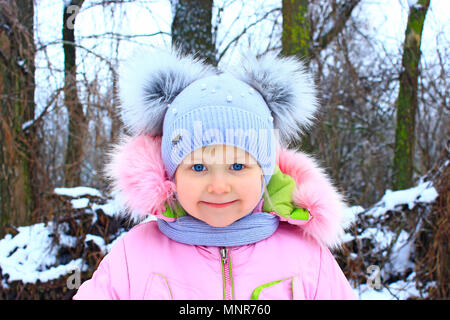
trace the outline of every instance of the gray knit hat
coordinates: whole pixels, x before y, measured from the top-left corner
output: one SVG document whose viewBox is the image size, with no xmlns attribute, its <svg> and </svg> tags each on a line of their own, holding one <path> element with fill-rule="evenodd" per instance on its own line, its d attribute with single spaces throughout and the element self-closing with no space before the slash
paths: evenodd
<svg viewBox="0 0 450 320">
<path fill-rule="evenodd" d="M 234 146 L 246 151 L 255 158 L 262 169 L 267 185 L 274 170 L 276 154 L 275 149 L 275 139 L 273 131 L 273 118 L 262 96 L 247 84 L 227 74 L 221 74 L 203 78 L 194 82 L 187 87 L 172 101 L 164 120 L 162 142 L 162 155 L 169 177 L 173 176 L 178 166 L 189 153 L 204 146 L 220 144 Z"/>
<path fill-rule="evenodd" d="M 187 155 L 201 147 L 218 144 L 235 146 L 246 151 L 255 158 L 263 171 L 265 181 L 267 185 L 275 169 L 277 139 L 286 148 L 290 140 L 299 136 L 302 129 L 310 124 L 317 106 L 315 88 L 312 80 L 301 62 L 292 57 L 280 57 L 273 53 L 267 54 L 260 58 L 247 57 L 242 66 L 230 73 L 222 72 L 189 55 L 182 55 L 177 49 L 170 52 L 161 51 L 147 54 L 135 60 L 120 79 L 121 114 L 124 124 L 133 135 L 148 134 L 155 136 L 162 136 L 161 153 L 169 179 L 173 179 L 176 169 Z"/>
</svg>

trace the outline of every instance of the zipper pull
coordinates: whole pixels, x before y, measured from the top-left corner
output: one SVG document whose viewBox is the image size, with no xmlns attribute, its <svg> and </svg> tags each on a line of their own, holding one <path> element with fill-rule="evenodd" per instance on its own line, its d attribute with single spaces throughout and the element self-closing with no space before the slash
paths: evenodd
<svg viewBox="0 0 450 320">
<path fill-rule="evenodd" d="M 222 260 L 223 264 L 226 264 L 227 263 L 228 249 L 229 248 L 224 247 L 222 248 L 220 248 L 220 253 Z"/>
</svg>

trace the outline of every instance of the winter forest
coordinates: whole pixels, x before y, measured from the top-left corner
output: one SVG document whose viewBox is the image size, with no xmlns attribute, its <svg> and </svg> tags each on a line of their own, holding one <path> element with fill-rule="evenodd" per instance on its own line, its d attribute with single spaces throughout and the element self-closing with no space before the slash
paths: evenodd
<svg viewBox="0 0 450 320">
<path fill-rule="evenodd" d="M 232 66 L 244 51 L 260 55 L 272 51 L 301 58 L 315 77 L 320 99 L 320 110 L 312 127 L 297 141 L 291 141 L 290 147 L 311 154 L 328 173 L 348 204 L 346 231 L 342 247 L 332 252 L 360 299 L 404 300 L 409 299 L 449 299 L 449 163 L 450 23 L 448 17 L 450 3 L 444 0 L 145 0 L 0 0 L 0 299 L 71 299 L 82 282 L 90 278 L 111 246 L 138 222 L 125 219 L 103 171 L 111 146 L 127 133 L 118 115 L 118 80 L 122 63 L 138 52 L 177 45 L 186 53 L 194 53 L 215 66 Z"/>
</svg>

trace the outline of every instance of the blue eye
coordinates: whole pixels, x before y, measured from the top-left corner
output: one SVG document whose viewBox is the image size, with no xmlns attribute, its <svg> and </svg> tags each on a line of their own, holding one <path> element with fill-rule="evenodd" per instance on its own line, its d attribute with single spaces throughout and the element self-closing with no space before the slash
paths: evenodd
<svg viewBox="0 0 450 320">
<path fill-rule="evenodd" d="M 243 169 L 244 165 L 239 163 L 234 163 L 232 166 L 233 170 L 235 170 L 239 171 Z"/>
<path fill-rule="evenodd" d="M 199 172 L 203 171 L 204 167 L 204 165 L 202 164 L 196 164 L 192 166 L 193 170 L 197 172 Z"/>
</svg>

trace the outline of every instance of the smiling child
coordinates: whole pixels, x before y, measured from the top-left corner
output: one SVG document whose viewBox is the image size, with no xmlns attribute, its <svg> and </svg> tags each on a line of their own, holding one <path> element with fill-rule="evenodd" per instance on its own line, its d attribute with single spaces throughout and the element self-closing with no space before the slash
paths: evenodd
<svg viewBox="0 0 450 320">
<path fill-rule="evenodd" d="M 121 117 L 130 135 L 125 137 L 115 146 L 106 169 L 116 195 L 130 216 L 143 220 L 150 216 L 156 218 L 137 225 L 115 243 L 91 278 L 82 284 L 74 299 L 355 299 L 353 291 L 329 249 L 339 248 L 345 204 L 327 176 L 312 158 L 299 151 L 288 150 L 286 146 L 311 124 L 318 105 L 312 78 L 299 60 L 270 53 L 259 58 L 248 57 L 235 72 L 223 72 L 193 57 L 175 50 L 148 53 L 132 62 L 120 80 Z"/>
</svg>

